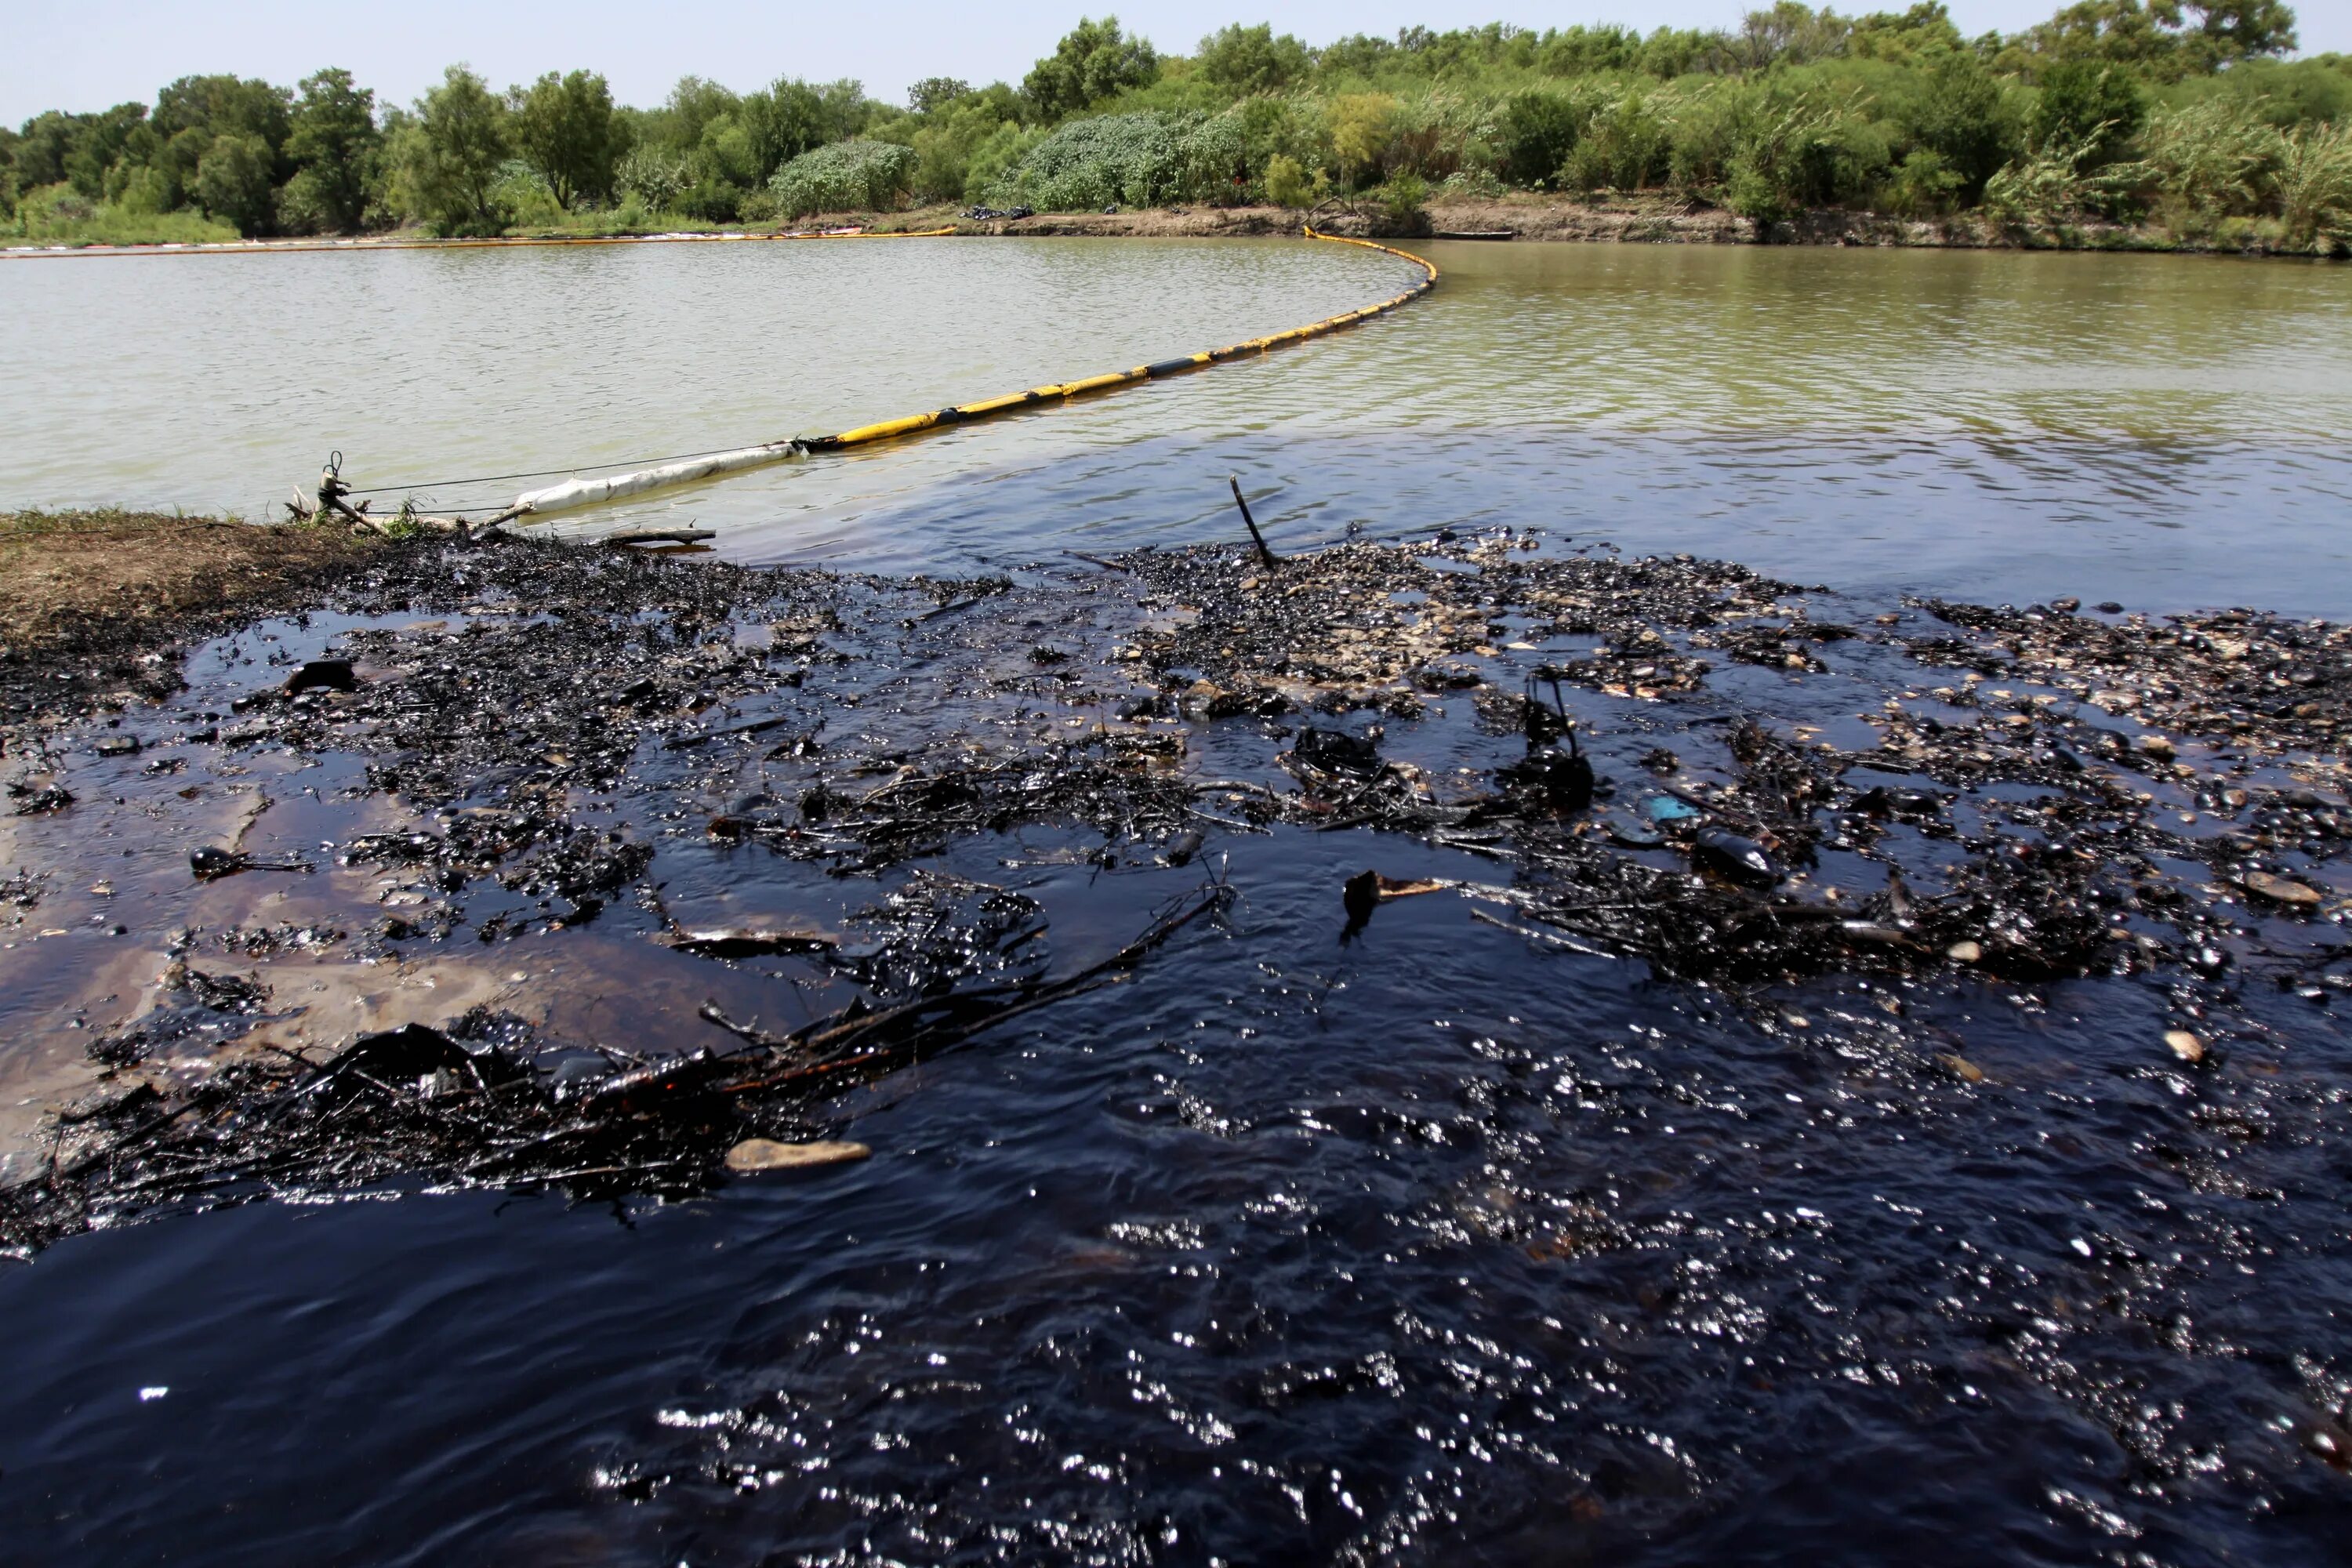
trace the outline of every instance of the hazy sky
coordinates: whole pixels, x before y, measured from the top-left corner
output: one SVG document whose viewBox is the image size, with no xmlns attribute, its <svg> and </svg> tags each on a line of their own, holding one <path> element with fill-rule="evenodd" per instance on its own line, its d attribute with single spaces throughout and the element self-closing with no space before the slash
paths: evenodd
<svg viewBox="0 0 2352 1568">
<path fill-rule="evenodd" d="M 681 74 L 702 73 L 742 91 L 782 75 L 860 79 L 872 95 L 898 100 L 909 81 L 934 75 L 1015 81 L 1087 8 L 1086 2 L 991 4 L 758 5 L 742 0 L 404 0 L 367 6 L 280 0 L 7 0 L 0 27 L 0 121 L 14 125 L 47 107 L 88 111 L 129 100 L 152 101 L 156 88 L 184 74 L 226 72 L 289 84 L 325 64 L 345 65 L 383 101 L 413 100 L 453 60 L 466 59 L 499 86 L 581 66 L 604 71 L 621 102 L 654 104 Z M 1387 34 L 1412 23 L 1441 28 L 1503 19 L 1533 28 L 1608 21 L 1653 26 L 1726 26 L 1748 6 L 1740 0 L 1496 0 L 1468 8 L 1454 0 L 1256 0 L 1231 11 L 1160 0 L 1117 5 L 1122 21 L 1165 48 L 1190 52 L 1203 32 L 1227 20 L 1268 21 L 1315 44 L 1354 31 Z M 1948 0 L 1962 31 L 2015 30 L 2050 15 L 2060 0 Z M 2352 0 L 2308 0 L 2296 7 L 2305 51 L 2352 50 Z M 1903 0 L 1856 0 L 1841 10 L 1902 9 Z"/>
</svg>

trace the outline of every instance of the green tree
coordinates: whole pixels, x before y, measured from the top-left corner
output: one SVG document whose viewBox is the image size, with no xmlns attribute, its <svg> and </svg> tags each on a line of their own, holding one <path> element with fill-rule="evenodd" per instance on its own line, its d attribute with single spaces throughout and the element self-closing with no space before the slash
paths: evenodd
<svg viewBox="0 0 2352 1568">
<path fill-rule="evenodd" d="M 291 93 L 257 79 L 241 79 L 232 75 L 184 76 L 159 91 L 152 123 L 166 140 L 187 129 L 200 130 L 209 135 L 234 134 L 259 137 L 276 155 L 289 133 Z"/>
<path fill-rule="evenodd" d="M 1916 143 L 1936 153 L 1959 180 L 1963 203 L 1973 204 L 1980 195 L 1986 181 L 2018 152 L 2020 138 L 2000 83 L 1975 52 L 1962 50 L 1939 52 L 1928 68 L 1916 97 L 1907 108 L 1905 128 Z"/>
<path fill-rule="evenodd" d="M 2297 44 L 2294 12 L 2280 0 L 2188 0 L 2183 8 L 2197 17 L 2192 37 L 2200 58 L 2209 68 L 2249 58 L 2293 53 Z"/>
<path fill-rule="evenodd" d="M 79 194 L 92 201 L 103 198 L 108 173 L 126 152 L 133 131 L 142 125 L 148 113 L 144 104 L 125 102 L 97 115 L 75 117 L 80 121 L 64 156 L 64 175 Z"/>
<path fill-rule="evenodd" d="M 601 75 L 575 69 L 564 77 L 549 71 L 527 89 L 518 88 L 509 90 L 509 136 L 513 150 L 541 176 L 560 204 L 568 209 L 583 198 L 604 200 L 611 195 L 618 148 L 613 100 L 606 79 Z"/>
<path fill-rule="evenodd" d="M 25 122 L 14 153 L 16 174 L 23 191 L 66 181 L 66 162 L 79 134 L 82 118 L 49 110 Z"/>
<path fill-rule="evenodd" d="M 1385 93 L 1342 94 L 1331 100 L 1328 112 L 1333 150 L 1342 175 L 1358 185 L 1379 173 L 1393 139 L 1399 107 L 1398 99 Z"/>
<path fill-rule="evenodd" d="M 303 226 L 350 234 L 361 228 L 369 202 L 371 177 L 382 141 L 375 121 L 373 90 L 357 88 L 349 70 L 330 67 L 302 79 L 290 116 L 284 153 L 294 163 L 300 186 L 292 205 L 304 216 Z"/>
<path fill-rule="evenodd" d="M 2078 167 L 2099 167 L 2117 160 L 2145 124 L 2148 110 L 2147 96 L 2136 79 L 2123 67 L 2079 59 L 2057 61 L 2042 74 L 2040 93 L 2030 121 L 2030 138 L 2036 147 L 2067 146 L 2084 149 Z"/>
<path fill-rule="evenodd" d="M 922 199 L 952 201 L 964 198 L 971 183 L 975 156 L 1007 128 L 1018 136 L 1016 106 L 1009 90 L 1000 85 L 960 98 L 929 116 L 909 140 L 918 160 L 912 189 Z M 992 175 L 1013 159 L 1003 157 L 991 169 Z"/>
<path fill-rule="evenodd" d="M 2287 54 L 2295 47 L 2294 16 L 2283 0 L 2080 0 L 2023 35 L 2021 42 L 2035 52 L 2059 58 L 2091 58 L 2137 66 L 2169 79 L 2191 71 L 2210 71 L 2241 59 Z"/>
<path fill-rule="evenodd" d="M 973 90 L 969 83 L 959 79 L 934 77 L 918 81 L 909 88 L 908 96 L 910 110 L 919 115 L 931 114 L 971 94 Z"/>
<path fill-rule="evenodd" d="M 273 157 L 268 144 L 259 136 L 231 132 L 218 134 L 199 163 L 192 192 L 205 211 L 249 237 L 268 232 L 274 212 L 273 189 Z"/>
<path fill-rule="evenodd" d="M 860 135 L 866 129 L 872 111 L 860 82 L 848 79 L 820 84 L 782 77 L 766 88 L 741 100 L 735 114 L 748 152 L 748 162 L 739 179 L 747 185 L 764 185 L 781 165 L 815 148 Z"/>
<path fill-rule="evenodd" d="M 442 233 L 494 233 L 504 226 L 505 216 L 492 195 L 509 151 L 504 106 L 479 76 L 462 64 L 446 68 L 444 81 L 418 101 L 416 116 L 397 139 L 397 176 L 404 207 Z"/>
<path fill-rule="evenodd" d="M 1769 9 L 1750 10 L 1743 16 L 1739 29 L 1724 37 L 1721 48 L 1726 65 L 1733 70 L 1759 71 L 1777 64 L 1797 65 L 1836 56 L 1844 52 L 1851 24 L 1826 6 L 1818 13 L 1801 0 L 1778 0 Z"/>
<path fill-rule="evenodd" d="M 1275 36 L 1269 23 L 1248 26 L 1233 24 L 1202 39 L 1196 56 L 1196 70 L 1202 78 L 1236 98 L 1276 90 L 1301 80 L 1308 74 L 1312 63 L 1306 46 L 1292 35 Z"/>
<path fill-rule="evenodd" d="M 711 121 L 736 114 L 741 101 L 733 91 L 700 77 L 689 76 L 679 79 L 659 113 L 663 117 L 655 132 L 660 141 L 682 153 L 699 144 Z"/>
<path fill-rule="evenodd" d="M 1159 77 L 1159 58 L 1150 41 L 1124 35 L 1115 15 L 1098 21 L 1084 19 L 1057 43 L 1055 54 L 1039 60 L 1024 79 L 1023 90 L 1041 118 L 1054 121 L 1078 112 L 1127 89 L 1147 86 Z"/>
<path fill-rule="evenodd" d="M 1941 0 L 1921 0 L 1902 13 L 1875 13 L 1855 18 L 1847 41 L 1847 53 L 1856 58 L 1904 62 L 1936 49 L 1958 49 L 1965 42 Z"/>
</svg>

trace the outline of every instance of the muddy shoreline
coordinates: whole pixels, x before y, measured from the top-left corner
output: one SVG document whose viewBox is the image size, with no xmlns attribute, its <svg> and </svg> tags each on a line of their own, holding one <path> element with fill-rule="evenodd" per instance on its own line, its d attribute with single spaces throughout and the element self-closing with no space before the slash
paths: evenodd
<svg viewBox="0 0 2352 1568">
<path fill-rule="evenodd" d="M 383 541 L 245 603 L 229 588 L 87 641 L 11 651 L 0 744 L 0 958 L 8 1193 L 0 1234 L 14 1249 L 142 1213 L 421 1175 L 468 1184 L 677 1194 L 728 1180 L 730 1150 L 840 1135 L 845 1092 L 1127 976 L 1167 943 L 1210 939 L 1234 874 L 1306 836 L 1360 840 L 1363 872 L 1327 889 L 1334 936 L 1344 942 L 1398 900 L 1436 899 L 1522 936 L 1535 963 L 1607 958 L 1774 1018 L 1789 988 L 1828 981 L 1880 988 L 1886 1030 L 1927 1071 L 1975 1081 L 1964 1040 L 1903 1034 L 1908 994 L 2093 979 L 2164 986 L 2173 1027 L 2146 1043 L 2152 1065 L 2222 1071 L 2240 987 L 2274 984 L 2322 1007 L 2352 984 L 2344 762 L 2352 735 L 2352 631 L 2242 611 L 2154 616 L 2105 605 L 1859 605 L 1719 562 L 1623 558 L 1607 547 L 1506 529 L 1340 546 L 1268 566 L 1234 544 L 1041 561 L 1006 577 L 885 579 L 509 539 Z M 1026 879 L 1053 865 L 1140 878 L 1155 893 L 1083 917 L 1038 900 Z M 1482 868 L 1436 879 L 1384 873 L 1404 844 Z"/>
<path fill-rule="evenodd" d="M 1295 237 L 1308 216 L 1326 231 L 1356 237 L 1469 239 L 1535 243 L 1761 244 L 1912 248 L 2102 251 L 2326 258 L 2313 253 L 2278 250 L 2264 245 L 2184 239 L 2145 226 L 2101 222 L 2004 226 L 1977 213 L 1926 220 L 1843 209 L 1822 209 L 1767 226 L 1701 202 L 1643 195 L 1579 201 L 1518 191 L 1494 197 L 1439 196 L 1426 204 L 1427 228 L 1399 231 L 1351 212 L 1319 208 L 1315 215 L 1273 206 L 1172 208 L 1091 213 L 1047 213 L 1014 220 L 971 218 L 961 208 L 942 205 L 903 212 L 824 214 L 794 227 L 772 230 L 698 229 L 682 235 L 651 230 L 519 231 L 501 239 L 436 239 L 406 232 L 339 239 L 266 239 L 210 246 L 21 247 L 5 256 L 119 255 L 423 248 L 686 238 L 751 240 L 852 227 L 877 235 L 947 232 L 968 237 L 1182 238 Z"/>
</svg>

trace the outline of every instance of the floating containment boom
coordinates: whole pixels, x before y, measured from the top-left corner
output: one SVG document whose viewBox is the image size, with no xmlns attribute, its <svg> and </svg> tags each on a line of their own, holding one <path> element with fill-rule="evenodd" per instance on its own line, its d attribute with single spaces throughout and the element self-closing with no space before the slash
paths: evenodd
<svg viewBox="0 0 2352 1568">
<path fill-rule="evenodd" d="M 1304 231 L 1309 239 L 1360 246 L 1408 260 L 1423 269 L 1423 279 L 1408 290 L 1369 306 L 1286 331 L 1210 350 L 1061 384 L 1050 384 L 986 400 L 865 425 L 833 435 L 786 440 L 597 479 L 577 479 L 518 496 L 513 506 L 518 516 L 532 516 L 617 500 L 640 492 L 814 453 L 841 451 L 986 419 L 1042 405 L 1168 377 L 1324 335 L 1395 310 L 1431 289 L 1439 277 L 1438 268 L 1422 257 L 1377 243 L 1324 234 L 1309 226 Z"/>
<path fill-rule="evenodd" d="M 572 478 L 556 485 L 525 492 L 516 498 L 511 510 L 517 515 L 536 515 L 618 500 L 633 494 L 801 457 L 806 448 L 799 441 L 788 440 L 736 449 L 636 470 L 594 478 Z"/>
<path fill-rule="evenodd" d="M 523 492 L 494 521 L 503 522 L 621 500 L 628 496 L 805 456 L 852 449 L 1183 374 L 1313 339 L 1373 319 L 1415 300 L 1435 286 L 1439 268 L 1421 256 L 1370 241 L 1325 234 L 1308 226 L 1303 231 L 1308 239 L 1356 246 L 1394 256 L 1421 268 L 1423 276 L 1412 289 L 1372 304 L 1286 331 L 1216 348 L 1060 384 L 1050 384 L 985 400 L 864 425 L 835 434 L 789 439 L 671 460 L 603 477 L 571 477 L 556 484 Z"/>
</svg>

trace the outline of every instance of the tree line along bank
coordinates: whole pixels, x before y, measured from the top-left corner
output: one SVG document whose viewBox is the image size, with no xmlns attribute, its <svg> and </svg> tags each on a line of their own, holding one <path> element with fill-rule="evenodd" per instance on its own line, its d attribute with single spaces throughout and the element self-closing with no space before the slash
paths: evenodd
<svg viewBox="0 0 2352 1568">
<path fill-rule="evenodd" d="M 229 76 L 185 77 L 143 102 L 91 113 L 46 112 L 0 135 L 0 233 L 51 244 L 370 232 L 413 226 L 441 236 L 779 223 L 813 215 L 946 204 L 1059 210 L 1369 198 L 1386 225 L 1405 230 L 1432 196 L 1663 192 L 1769 224 L 1803 211 L 1842 207 L 1928 220 L 1969 216 L 2000 226 L 2142 224 L 2183 240 L 2338 252 L 2352 247 L 2352 56 L 2294 58 L 2294 16 L 2280 0 L 2082 0 L 2022 33 L 1964 37 L 1939 2 L 1853 17 L 1783 0 L 1724 31 L 1592 26 L 1538 32 L 1505 26 L 1344 38 L 1317 48 L 1264 25 L 1224 26 L 1188 55 L 1163 54 L 1109 18 L 1081 21 L 1015 85 L 929 79 L 897 106 L 869 99 L 857 82 L 782 78 L 746 94 L 689 76 L 655 109 L 619 106 L 597 72 L 552 73 L 501 91 L 462 65 L 409 106 L 383 104 L 345 68 L 326 68 L 289 89 Z"/>
</svg>

